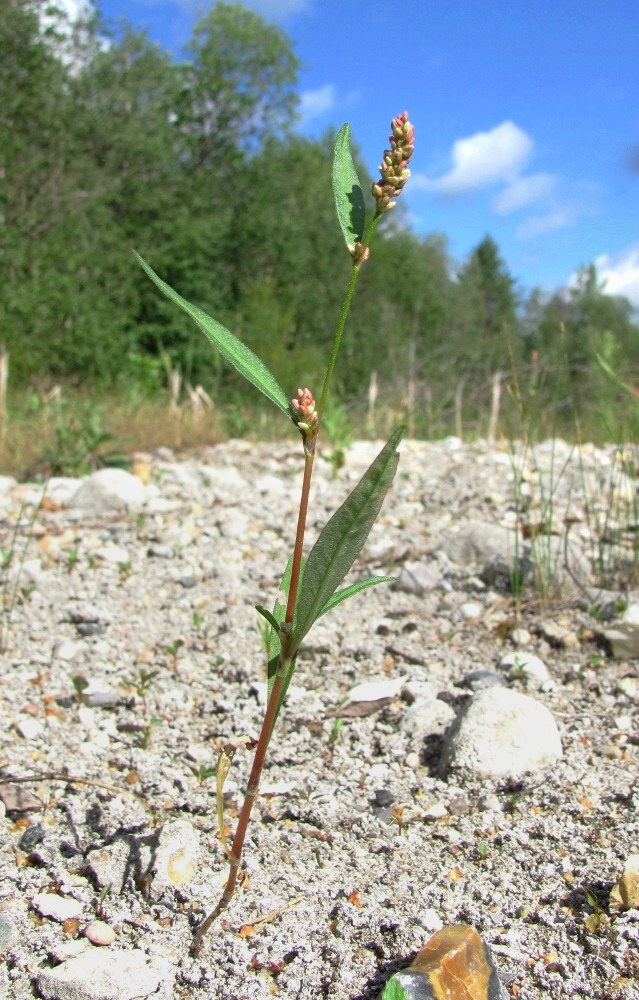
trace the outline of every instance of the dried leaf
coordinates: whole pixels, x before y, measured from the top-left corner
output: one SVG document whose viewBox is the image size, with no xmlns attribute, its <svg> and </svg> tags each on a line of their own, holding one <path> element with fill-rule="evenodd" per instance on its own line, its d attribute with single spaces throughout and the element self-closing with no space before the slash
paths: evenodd
<svg viewBox="0 0 639 1000">
<path fill-rule="evenodd" d="M 350 703 L 344 706 L 334 710 L 327 711 L 324 715 L 328 718 L 338 717 L 351 718 L 362 718 L 373 714 L 392 702 L 392 698 L 384 698 L 371 701 L 365 701 Z"/>
<path fill-rule="evenodd" d="M 248 736 L 242 736 L 234 739 L 224 745 L 219 757 L 216 778 L 216 793 L 218 828 L 221 841 L 227 855 L 230 854 L 224 822 L 224 806 L 223 791 L 225 782 L 229 772 L 234 755 L 238 748 L 245 745 L 248 749 L 254 749 L 257 743 L 254 739 Z"/>
</svg>

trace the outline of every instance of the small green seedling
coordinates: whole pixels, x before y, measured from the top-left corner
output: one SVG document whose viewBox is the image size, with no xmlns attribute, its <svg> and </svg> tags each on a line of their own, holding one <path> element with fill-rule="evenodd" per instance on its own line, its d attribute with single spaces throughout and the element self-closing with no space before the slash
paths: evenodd
<svg viewBox="0 0 639 1000">
<path fill-rule="evenodd" d="M 200 765 L 196 773 L 199 785 L 203 786 L 209 778 L 213 777 L 217 772 L 217 767 L 210 767 L 206 765 Z"/>
<path fill-rule="evenodd" d="M 248 823 L 259 786 L 267 750 L 296 665 L 297 653 L 316 620 L 362 591 L 393 578 L 383 576 L 361 579 L 342 588 L 343 581 L 359 556 L 394 478 L 399 458 L 398 447 L 405 428 L 396 429 L 355 488 L 325 525 L 307 557 L 303 555 L 312 473 L 336 361 L 359 274 L 370 253 L 370 243 L 381 219 L 392 209 L 409 176 L 408 164 L 414 149 L 414 130 L 405 111 L 391 122 L 390 148 L 384 151 L 378 180 L 371 186 L 375 211 L 367 223 L 365 197 L 350 150 L 350 125 L 343 125 L 335 140 L 332 175 L 334 200 L 339 226 L 352 267 L 318 402 L 309 388 L 299 388 L 292 400 L 265 364 L 224 326 L 178 294 L 137 254 L 140 265 L 160 291 L 189 315 L 224 358 L 278 409 L 289 428 L 293 426 L 302 439 L 303 475 L 293 552 L 285 568 L 279 594 L 271 612 L 260 605 L 256 607 L 266 624 L 261 626 L 267 653 L 268 700 L 258 740 L 238 736 L 227 743 L 219 759 L 217 784 L 218 824 L 230 867 L 226 886 L 218 904 L 199 926 L 191 949 L 196 954 L 209 927 L 228 905 L 235 892 Z M 255 750 L 247 790 L 231 845 L 227 846 L 223 813 L 223 784 L 236 749 Z M 340 435 L 344 441 L 348 431 L 344 426 Z"/>
<path fill-rule="evenodd" d="M 118 562 L 118 566 L 120 577 L 120 581 L 122 582 L 127 579 L 131 572 L 132 568 L 132 564 L 130 560 Z"/>
<path fill-rule="evenodd" d="M 71 675 L 71 681 L 76 695 L 76 699 L 79 704 L 83 704 L 85 700 L 85 694 L 86 690 L 89 686 L 89 682 L 85 676 L 81 675 Z"/>
<path fill-rule="evenodd" d="M 171 643 L 164 646 L 164 650 L 169 654 L 173 661 L 172 666 L 174 670 L 177 663 L 177 658 L 179 651 L 184 644 L 184 640 L 180 637 L 175 640 Z"/>
<path fill-rule="evenodd" d="M 330 749 L 333 749 L 339 738 L 340 733 L 344 725 L 344 718 L 336 718 L 331 729 L 328 740 Z"/>
<path fill-rule="evenodd" d="M 138 673 L 137 677 L 132 678 L 127 681 L 128 686 L 134 689 L 136 695 L 141 699 L 145 717 L 148 713 L 147 695 L 152 686 L 154 679 L 159 675 L 160 671 L 158 670 L 147 671 L 141 668 Z"/>
<path fill-rule="evenodd" d="M 105 920 L 104 905 L 107 895 L 112 891 L 112 883 L 107 883 L 101 890 L 95 905 L 96 916 L 100 919 Z"/>
</svg>

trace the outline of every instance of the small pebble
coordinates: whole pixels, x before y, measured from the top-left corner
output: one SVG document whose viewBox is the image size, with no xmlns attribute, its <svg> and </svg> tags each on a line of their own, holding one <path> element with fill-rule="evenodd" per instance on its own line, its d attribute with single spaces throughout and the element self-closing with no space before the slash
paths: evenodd
<svg viewBox="0 0 639 1000">
<path fill-rule="evenodd" d="M 459 611 L 460 615 L 463 620 L 468 621 L 481 618 L 484 613 L 484 609 L 482 605 L 476 602 L 465 602 L 460 606 Z"/>
<path fill-rule="evenodd" d="M 493 792 L 489 792 L 481 795 L 477 801 L 477 808 L 482 811 L 502 812 L 502 807 L 501 802 L 497 794 Z"/>
<path fill-rule="evenodd" d="M 97 557 L 105 562 L 118 565 L 129 563 L 129 554 L 127 550 L 119 546 L 112 545 L 110 546 L 104 546 L 98 549 L 95 554 Z"/>
<path fill-rule="evenodd" d="M 42 733 L 44 728 L 41 722 L 35 719 L 27 717 L 21 720 L 17 725 L 17 730 L 24 739 L 29 740 L 37 739 Z"/>
<path fill-rule="evenodd" d="M 457 795 L 448 803 L 448 810 L 451 815 L 458 816 L 466 816 L 470 811 L 470 804 L 464 795 Z"/>
<path fill-rule="evenodd" d="M 395 799 L 394 795 L 388 788 L 380 788 L 375 790 L 374 797 L 375 795 L 375 804 L 380 807 L 387 807 L 391 806 Z"/>
<path fill-rule="evenodd" d="M 415 770 L 418 768 L 420 763 L 419 756 L 416 752 L 411 752 L 406 755 L 405 763 L 408 768 Z"/>
<path fill-rule="evenodd" d="M 428 806 L 424 811 L 423 815 L 426 820 L 435 820 L 443 818 L 448 814 L 446 806 L 442 803 L 437 803 L 437 802 Z"/>
<path fill-rule="evenodd" d="M 20 839 L 18 846 L 21 851 L 28 853 L 32 851 L 45 837 L 45 830 L 41 825 L 36 824 L 27 828 Z"/>
<path fill-rule="evenodd" d="M 623 678 L 619 681 L 617 686 L 619 691 L 629 698 L 635 701 L 639 701 L 639 677 L 630 675 Z"/>
<path fill-rule="evenodd" d="M 99 920 L 95 920 L 88 924 L 84 931 L 84 936 L 93 944 L 97 946 L 109 946 L 116 940 L 116 934 L 112 927 L 108 924 Z"/>
</svg>

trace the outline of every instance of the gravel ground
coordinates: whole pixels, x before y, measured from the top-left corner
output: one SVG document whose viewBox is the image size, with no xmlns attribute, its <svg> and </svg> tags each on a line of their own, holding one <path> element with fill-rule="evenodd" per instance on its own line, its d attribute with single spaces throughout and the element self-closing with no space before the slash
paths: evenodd
<svg viewBox="0 0 639 1000">
<path fill-rule="evenodd" d="M 89 480 L 51 482 L 40 509 L 41 486 L 3 482 L 0 492 L 0 549 L 13 552 L 5 594 L 21 567 L 18 601 L 5 614 L 7 645 L 0 670 L 0 954 L 0 995 L 19 1000 L 40 996 L 69 1000 L 156 998 L 342 998 L 375 1000 L 393 972 L 405 966 L 436 929 L 454 922 L 472 923 L 491 946 L 507 995 L 525 1000 L 546 997 L 639 998 L 639 897 L 625 910 L 614 909 L 609 896 L 629 857 L 639 853 L 638 660 L 614 658 L 595 604 L 619 612 L 608 593 L 595 602 L 588 567 L 592 540 L 583 512 L 614 466 L 611 452 L 585 449 L 580 462 L 563 443 L 540 449 L 524 491 L 533 518 L 545 475 L 555 482 L 551 529 L 562 531 L 569 516 L 575 561 L 548 603 L 527 592 L 518 615 L 495 567 L 497 551 L 517 518 L 512 463 L 500 449 L 451 441 L 402 444 L 399 473 L 353 577 L 389 572 L 400 575 L 400 585 L 373 588 L 320 621 L 308 637 L 273 741 L 244 853 L 245 883 L 195 959 L 188 955 L 193 927 L 216 903 L 226 870 L 215 817 L 215 777 L 205 777 L 227 739 L 258 732 L 265 698 L 264 657 L 254 604 L 272 606 L 292 541 L 300 476 L 299 448 L 232 441 L 179 460 L 165 449 L 136 463 L 139 491 L 125 504 L 85 493 Z M 545 705 L 557 724 L 564 753 L 552 766 L 517 775 L 478 768 L 442 769 L 446 723 L 407 726 L 406 715 L 427 690 L 456 717 L 478 688 L 503 683 Z M 311 539 L 369 464 L 380 444 L 357 443 L 336 480 L 318 460 L 309 530 Z M 239 750 L 225 789 L 226 823 L 233 828 L 251 755 Z M 499 661 L 512 650 L 535 653 L 549 670 L 538 682 L 519 668 L 500 675 Z M 348 691 L 366 680 L 374 685 L 364 700 Z"/>
</svg>

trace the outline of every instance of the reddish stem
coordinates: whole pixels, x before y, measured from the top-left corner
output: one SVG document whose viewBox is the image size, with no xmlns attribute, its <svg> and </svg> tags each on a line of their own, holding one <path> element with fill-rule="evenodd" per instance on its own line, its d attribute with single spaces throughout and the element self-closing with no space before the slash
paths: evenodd
<svg viewBox="0 0 639 1000">
<path fill-rule="evenodd" d="M 222 895 L 216 907 L 198 927 L 191 948 L 191 953 L 195 955 L 199 952 L 204 936 L 217 917 L 227 908 L 235 892 L 245 837 L 254 801 L 257 796 L 266 754 L 276 717 L 282 690 L 290 660 L 286 658 L 286 651 L 282 635 L 282 648 L 280 652 L 280 660 L 268 700 L 243 803 L 229 856 L 229 875 Z M 285 622 L 292 625 L 298 588 L 312 472 L 315 454 L 315 437 L 304 441 L 305 463 L 288 599 Z"/>
</svg>

